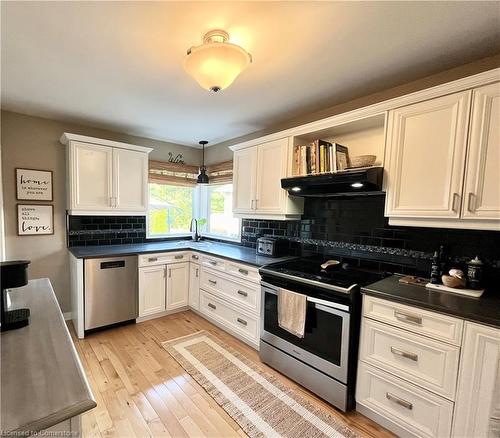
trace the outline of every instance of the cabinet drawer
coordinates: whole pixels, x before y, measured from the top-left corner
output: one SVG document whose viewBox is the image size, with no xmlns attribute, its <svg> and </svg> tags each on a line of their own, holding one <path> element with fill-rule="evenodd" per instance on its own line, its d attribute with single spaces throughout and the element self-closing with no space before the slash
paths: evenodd
<svg viewBox="0 0 500 438">
<path fill-rule="evenodd" d="M 225 328 L 236 333 L 252 342 L 252 343 L 257 344 L 259 340 L 259 327 L 258 318 L 248 316 L 247 314 L 242 313 L 222 299 L 213 295 L 206 291 L 200 290 L 200 312 L 213 319 L 221 324 Z"/>
<path fill-rule="evenodd" d="M 241 306 L 252 312 L 258 313 L 260 305 L 260 287 L 247 282 L 235 281 L 228 276 L 222 275 L 216 271 L 210 269 L 203 266 L 201 276 L 201 283 L 200 287 L 216 295 L 226 299 L 235 304 Z"/>
<path fill-rule="evenodd" d="M 200 255 L 201 264 L 208 267 L 221 271 L 225 271 L 225 262 L 224 260 L 213 257 L 202 255 L 201 257 Z"/>
<path fill-rule="evenodd" d="M 260 275 L 256 268 L 241 264 L 231 262 L 227 261 L 226 264 L 226 272 L 239 278 L 250 281 L 256 282 L 260 282 Z"/>
<path fill-rule="evenodd" d="M 364 363 L 360 362 L 358 369 L 358 377 L 356 397 L 357 404 L 380 416 L 385 420 L 384 425 L 390 429 L 394 425 L 393 429 L 397 434 L 405 436 L 432 437 L 444 438 L 450 436 L 452 423 L 453 403 L 427 391 Z"/>
<path fill-rule="evenodd" d="M 360 354 L 360 359 L 395 375 L 452 400 L 455 396 L 460 352 L 460 348 L 440 342 L 364 318 L 362 324 Z"/>
<path fill-rule="evenodd" d="M 185 252 L 165 252 L 161 253 L 145 254 L 139 255 L 139 267 L 167 264 L 180 262 L 189 261 L 189 253 L 184 251 Z"/>
<path fill-rule="evenodd" d="M 445 315 L 373 297 L 364 294 L 363 303 L 363 315 L 367 317 L 399 327 L 413 332 L 456 345 L 460 346 L 461 342 L 463 327 L 463 321 L 459 319 Z"/>
</svg>

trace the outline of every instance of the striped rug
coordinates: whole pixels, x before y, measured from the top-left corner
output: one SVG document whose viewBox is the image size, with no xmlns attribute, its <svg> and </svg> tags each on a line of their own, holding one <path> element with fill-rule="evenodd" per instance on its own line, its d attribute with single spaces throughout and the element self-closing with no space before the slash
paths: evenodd
<svg viewBox="0 0 500 438">
<path fill-rule="evenodd" d="M 240 426 L 251 437 L 290 437 L 318 438 L 322 437 L 339 438 L 358 438 L 360 437 L 339 419 L 331 415 L 325 410 L 315 406 L 293 389 L 285 386 L 269 373 L 262 370 L 258 365 L 205 331 L 201 331 L 191 335 L 165 342 L 163 346 L 180 364 L 215 400 Z"/>
</svg>

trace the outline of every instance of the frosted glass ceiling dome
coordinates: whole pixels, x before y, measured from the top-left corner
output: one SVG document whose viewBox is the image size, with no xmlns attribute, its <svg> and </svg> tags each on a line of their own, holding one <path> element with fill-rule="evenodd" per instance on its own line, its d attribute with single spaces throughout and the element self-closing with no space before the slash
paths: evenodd
<svg viewBox="0 0 500 438">
<path fill-rule="evenodd" d="M 185 70 L 189 74 L 198 82 L 201 87 L 213 92 L 217 92 L 228 87 L 238 76 L 252 61 L 251 55 L 239 46 L 228 42 L 229 36 L 227 32 L 220 30 L 214 30 L 205 34 L 202 45 L 190 48 L 187 53 L 184 63 Z"/>
</svg>

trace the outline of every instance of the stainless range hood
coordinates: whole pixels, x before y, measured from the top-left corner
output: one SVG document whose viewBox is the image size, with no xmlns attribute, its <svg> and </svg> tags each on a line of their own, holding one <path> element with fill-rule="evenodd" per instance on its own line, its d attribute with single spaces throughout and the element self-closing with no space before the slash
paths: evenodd
<svg viewBox="0 0 500 438">
<path fill-rule="evenodd" d="M 292 196 L 311 197 L 331 197 L 354 196 L 362 196 L 382 194 L 383 167 L 370 167 L 368 168 L 353 169 L 335 173 L 328 173 L 317 175 L 302 176 L 282 179 L 281 184 L 282 188 L 288 191 Z"/>
</svg>

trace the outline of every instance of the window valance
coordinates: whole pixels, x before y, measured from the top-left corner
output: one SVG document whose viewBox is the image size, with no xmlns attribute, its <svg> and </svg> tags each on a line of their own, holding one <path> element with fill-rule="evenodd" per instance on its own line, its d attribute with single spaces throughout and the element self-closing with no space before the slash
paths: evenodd
<svg viewBox="0 0 500 438">
<path fill-rule="evenodd" d="M 185 164 L 151 160 L 149 163 L 149 182 L 155 183 L 191 186 L 196 185 L 197 179 L 199 172 L 199 166 Z M 207 173 L 209 177 L 210 183 L 228 183 L 232 182 L 233 172 L 233 160 L 207 166 Z"/>
</svg>

